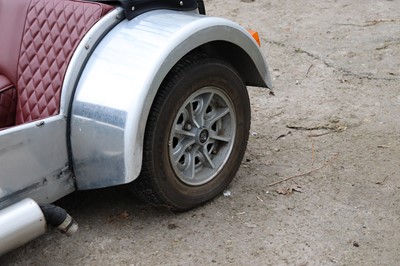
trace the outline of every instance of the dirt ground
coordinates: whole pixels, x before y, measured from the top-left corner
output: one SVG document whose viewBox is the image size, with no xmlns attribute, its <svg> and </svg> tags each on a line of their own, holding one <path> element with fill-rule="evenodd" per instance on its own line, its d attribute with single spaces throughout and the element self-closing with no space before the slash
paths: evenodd
<svg viewBox="0 0 400 266">
<path fill-rule="evenodd" d="M 209 203 L 189 212 L 178 214 L 153 208 L 137 201 L 122 188 L 76 193 L 61 201 L 80 224 L 80 232 L 72 237 L 66 237 L 53 230 L 36 240 L 0 258 L 0 265 L 398 265 L 400 260 L 400 120 L 400 0 L 288 0 L 207 0 L 206 5 L 209 15 L 222 16 L 259 31 L 262 41 L 262 50 L 267 59 L 273 80 L 275 97 L 262 88 L 249 88 L 252 105 L 252 127 L 247 153 L 238 174 L 225 193 Z M 272 185 L 285 177 L 290 180 Z"/>
</svg>

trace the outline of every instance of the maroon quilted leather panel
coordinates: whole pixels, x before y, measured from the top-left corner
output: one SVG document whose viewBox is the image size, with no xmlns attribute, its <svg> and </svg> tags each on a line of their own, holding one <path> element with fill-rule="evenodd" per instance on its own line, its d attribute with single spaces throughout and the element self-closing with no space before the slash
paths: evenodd
<svg viewBox="0 0 400 266">
<path fill-rule="evenodd" d="M 62 83 L 69 61 L 72 56 L 74 50 L 83 36 L 100 17 L 110 10 L 110 7 L 102 4 L 77 1 L 59 0 L 32 0 L 28 10 L 24 30 L 18 67 L 18 81 L 17 85 L 18 97 L 16 120 L 16 124 L 20 124 L 48 117 L 59 113 L 59 109 Z"/>
<path fill-rule="evenodd" d="M 24 28 L 26 14 L 29 6 L 30 0 L 0 0 L 0 74 L 6 76 L 13 84 L 17 84 L 17 68 L 19 57 L 21 40 Z"/>
<path fill-rule="evenodd" d="M 17 94 L 14 85 L 4 76 L 0 75 L 0 130 L 3 128 L 11 126 L 15 124 L 15 115 L 17 98 Z"/>
</svg>

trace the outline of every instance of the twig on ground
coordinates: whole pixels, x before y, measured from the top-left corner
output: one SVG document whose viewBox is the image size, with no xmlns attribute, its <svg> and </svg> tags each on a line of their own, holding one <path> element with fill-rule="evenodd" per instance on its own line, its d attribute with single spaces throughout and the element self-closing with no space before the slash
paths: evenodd
<svg viewBox="0 0 400 266">
<path fill-rule="evenodd" d="M 292 134 L 291 131 L 288 131 L 288 133 L 284 134 L 281 135 L 276 138 L 276 140 L 283 138 Z"/>
<path fill-rule="evenodd" d="M 381 181 L 379 181 L 374 184 L 383 185 L 388 178 L 388 176 L 387 176 Z"/>
<path fill-rule="evenodd" d="M 337 132 L 335 131 L 328 131 L 330 132 L 326 132 L 319 134 L 310 134 L 306 136 L 313 138 L 314 137 L 318 137 L 326 135 L 332 133 Z"/>
<path fill-rule="evenodd" d="M 336 124 L 325 124 L 313 126 L 306 126 L 290 125 L 286 125 L 286 127 L 291 129 L 307 131 L 322 130 L 329 130 L 329 132 L 325 132 L 320 134 L 310 134 L 307 136 L 312 137 L 317 137 L 325 135 L 331 133 L 336 132 L 342 132 L 346 130 L 347 130 L 347 126 L 339 123 L 334 123 Z"/>
<path fill-rule="evenodd" d="M 280 183 L 287 181 L 291 179 L 304 176 L 309 175 L 326 167 L 331 164 L 332 164 L 332 162 L 336 160 L 338 156 L 338 154 L 335 154 L 335 155 L 324 163 L 321 167 L 313 169 L 305 173 L 300 174 L 288 177 L 278 181 L 272 183 L 267 185 L 267 187 L 273 186 Z"/>
<path fill-rule="evenodd" d="M 365 21 L 365 23 L 363 24 L 344 23 L 335 23 L 335 25 L 346 26 L 363 27 L 367 27 L 374 26 L 381 23 L 397 23 L 398 21 L 399 20 L 391 19 L 381 19 L 377 20 Z"/>
<path fill-rule="evenodd" d="M 314 166 L 315 152 L 315 150 L 313 138 L 311 138 L 312 144 L 312 166 Z"/>
<path fill-rule="evenodd" d="M 298 130 L 310 131 L 317 130 L 334 130 L 336 126 L 336 125 L 325 124 L 313 126 L 305 126 L 291 125 L 289 124 L 285 126 L 288 128 Z"/>
<path fill-rule="evenodd" d="M 312 64 L 311 64 L 306 73 L 306 77 L 307 77 L 310 71 L 314 65 Z"/>
<path fill-rule="evenodd" d="M 379 145 L 376 147 L 381 148 L 391 148 L 391 146 L 385 145 Z"/>
</svg>

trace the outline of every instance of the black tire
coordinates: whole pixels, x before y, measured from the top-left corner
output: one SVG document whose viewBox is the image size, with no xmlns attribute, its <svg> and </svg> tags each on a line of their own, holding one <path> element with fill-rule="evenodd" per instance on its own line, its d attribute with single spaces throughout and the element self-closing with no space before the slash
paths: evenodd
<svg viewBox="0 0 400 266">
<path fill-rule="evenodd" d="M 140 198 L 154 205 L 160 206 L 179 211 L 187 210 L 197 206 L 213 198 L 222 192 L 232 180 L 238 170 L 244 155 L 248 139 L 250 124 L 250 105 L 247 90 L 242 80 L 233 67 L 221 60 L 209 58 L 201 54 L 193 54 L 184 58 L 172 69 L 163 82 L 153 103 L 147 123 L 145 135 L 142 170 L 140 176 L 133 184 L 133 190 Z M 206 126 L 202 127 L 196 120 L 202 121 Z M 199 104 L 203 105 L 196 117 Z M 193 121 L 189 115 L 183 116 L 191 111 Z M 227 137 L 218 135 L 227 133 Z M 203 106 L 208 100 L 208 107 Z M 182 134 L 181 126 L 186 131 Z M 186 144 L 195 141 L 191 146 Z"/>
</svg>

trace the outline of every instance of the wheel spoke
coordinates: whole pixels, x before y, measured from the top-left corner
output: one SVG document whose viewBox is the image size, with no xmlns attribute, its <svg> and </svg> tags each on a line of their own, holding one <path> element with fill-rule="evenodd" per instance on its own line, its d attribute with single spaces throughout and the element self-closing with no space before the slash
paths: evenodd
<svg viewBox="0 0 400 266">
<path fill-rule="evenodd" d="M 194 144 L 195 144 L 195 140 L 187 140 L 186 143 L 182 143 L 182 145 L 180 145 L 178 149 L 174 150 L 173 155 L 174 160 L 175 164 L 178 164 L 179 161 L 184 154 L 186 151 L 187 153 L 187 149 Z"/>
<path fill-rule="evenodd" d="M 229 143 L 232 139 L 233 138 L 229 137 L 220 136 L 216 134 L 210 134 L 210 139 L 212 139 L 220 141 Z"/>
<path fill-rule="evenodd" d="M 230 112 L 229 108 L 219 108 L 212 118 L 208 121 L 207 122 L 207 126 L 210 127 L 216 122 L 221 119 L 225 116 L 230 113 Z"/>
<path fill-rule="evenodd" d="M 204 164 L 208 166 L 208 167 L 212 169 L 216 169 L 216 168 L 206 148 L 203 148 L 201 153 L 202 153 L 203 157 L 204 155 L 205 160 Z"/>
<path fill-rule="evenodd" d="M 195 155 L 197 151 L 197 149 L 192 149 L 189 153 L 188 159 L 189 161 L 186 168 L 185 169 L 183 173 L 185 174 L 185 176 L 192 180 L 195 178 L 196 170 Z"/>
<path fill-rule="evenodd" d="M 192 153 L 190 159 L 189 166 L 188 168 L 190 172 L 190 175 L 189 175 L 191 179 L 194 179 L 195 177 L 195 160 L 194 153 Z"/>
<path fill-rule="evenodd" d="M 196 137 L 195 136 L 195 134 L 189 131 L 184 130 L 178 127 L 175 127 L 175 131 L 174 132 L 176 136 L 177 134 L 180 135 L 186 136 L 192 138 Z"/>
<path fill-rule="evenodd" d="M 203 105 L 203 109 L 201 111 L 201 117 L 203 121 L 203 125 L 204 125 L 205 117 L 207 111 L 209 106 L 210 106 L 214 96 L 214 93 L 208 93 L 202 97 Z"/>
<path fill-rule="evenodd" d="M 193 101 L 192 101 L 184 108 L 187 110 L 189 117 L 189 119 L 191 123 L 192 124 L 198 128 L 202 127 L 201 126 L 196 119 L 193 108 Z"/>
</svg>

